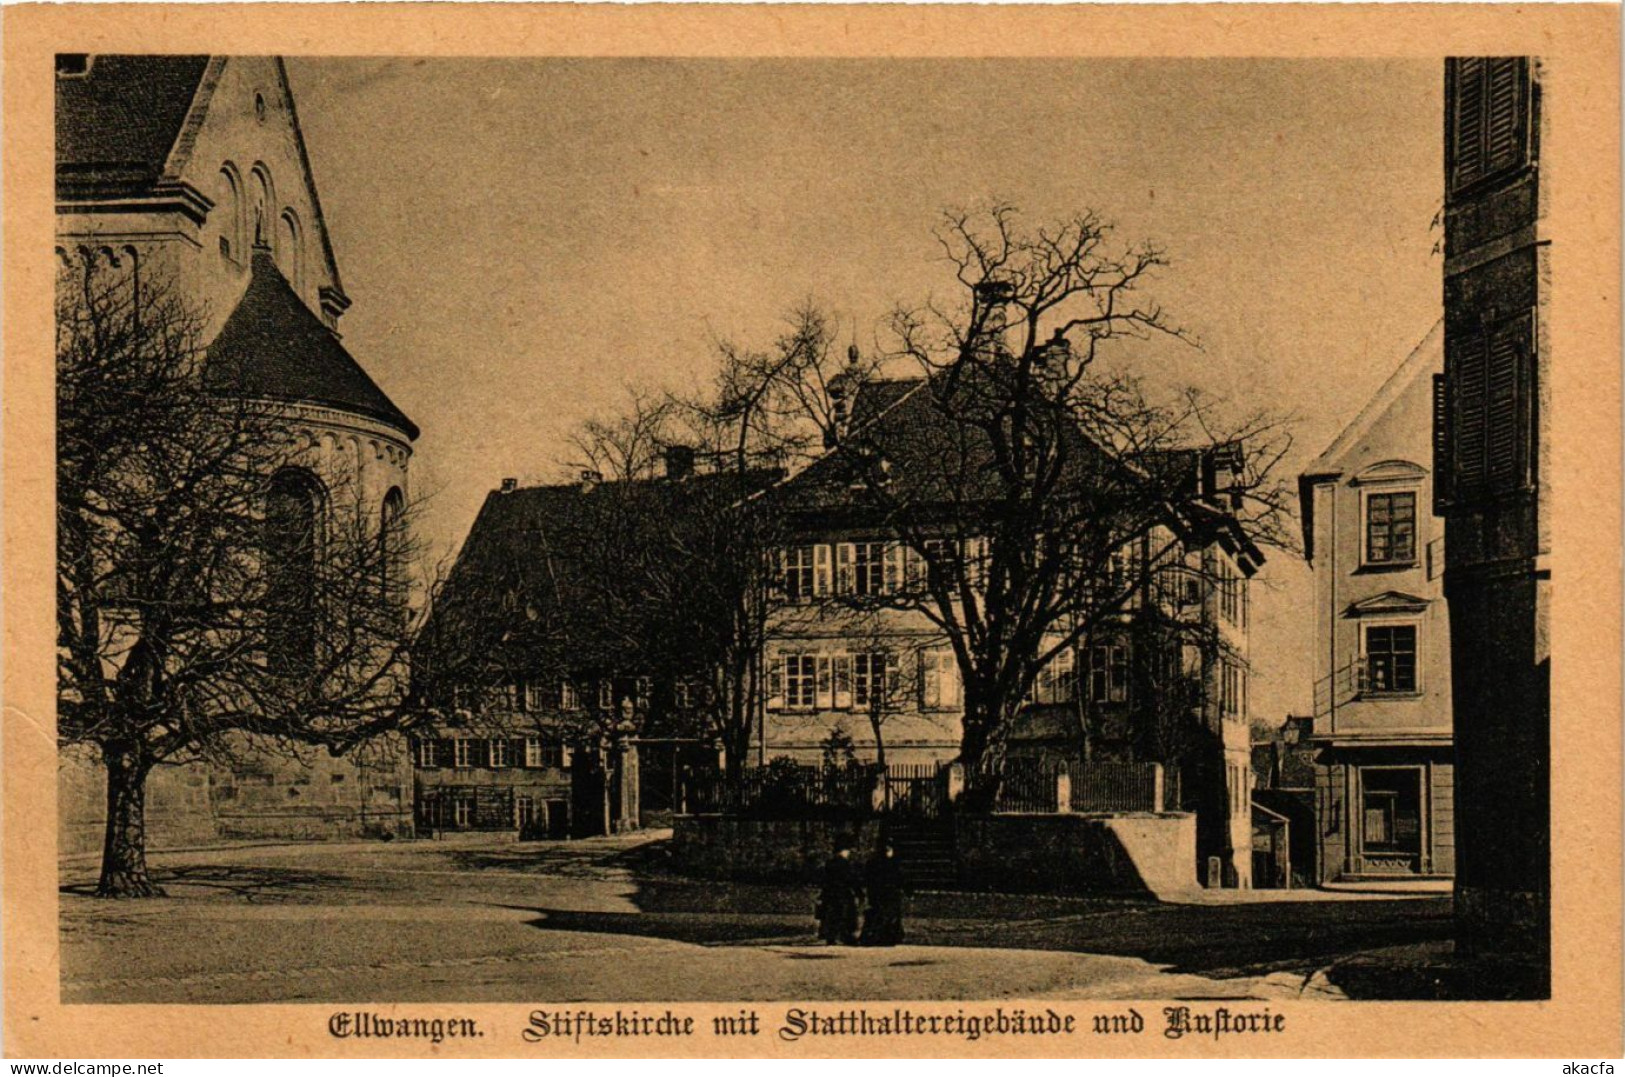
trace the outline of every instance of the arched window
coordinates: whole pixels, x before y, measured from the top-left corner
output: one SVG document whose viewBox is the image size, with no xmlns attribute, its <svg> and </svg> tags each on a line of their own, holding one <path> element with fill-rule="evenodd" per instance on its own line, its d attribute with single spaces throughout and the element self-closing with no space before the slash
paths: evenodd
<svg viewBox="0 0 1625 1077">
<path fill-rule="evenodd" d="M 263 243 L 269 246 L 275 242 L 274 231 L 275 227 L 274 210 L 276 203 L 273 184 L 269 171 L 263 163 L 257 163 L 252 170 L 250 188 L 251 211 L 248 216 L 248 225 L 252 229 L 251 242 L 257 245 Z"/>
<path fill-rule="evenodd" d="M 287 467 L 273 475 L 267 493 L 265 517 L 265 586 L 267 599 L 266 650 L 271 670 L 290 675 L 308 674 L 315 664 L 319 558 L 324 497 L 320 484 L 309 471 Z"/>
<path fill-rule="evenodd" d="M 219 246 L 222 254 L 237 261 L 243 261 L 247 253 L 243 235 L 243 203 L 240 180 L 235 166 L 228 162 L 221 168 L 217 204 L 215 210 L 219 224 Z"/>
<path fill-rule="evenodd" d="M 404 530 L 404 495 L 399 487 L 392 487 L 383 498 L 380 520 L 379 545 L 380 577 L 385 601 L 396 608 L 404 606 L 404 586 L 405 580 L 403 568 L 405 535 Z"/>
<path fill-rule="evenodd" d="M 276 247 L 278 263 L 285 277 L 298 293 L 304 289 L 304 256 L 301 229 L 297 216 L 291 208 L 285 208 L 280 216 Z"/>
</svg>

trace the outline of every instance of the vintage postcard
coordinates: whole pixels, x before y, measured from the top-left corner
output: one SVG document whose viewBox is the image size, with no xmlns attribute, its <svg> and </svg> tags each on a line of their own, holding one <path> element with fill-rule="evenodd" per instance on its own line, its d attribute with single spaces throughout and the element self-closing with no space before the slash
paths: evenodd
<svg viewBox="0 0 1625 1077">
<path fill-rule="evenodd" d="M 5 11 L 4 813 L 5 1051 L 13 1056 L 1577 1056 L 1621 1054 L 1619 12 L 1614 6 L 663 7 L 276 5 L 13 6 Z"/>
</svg>

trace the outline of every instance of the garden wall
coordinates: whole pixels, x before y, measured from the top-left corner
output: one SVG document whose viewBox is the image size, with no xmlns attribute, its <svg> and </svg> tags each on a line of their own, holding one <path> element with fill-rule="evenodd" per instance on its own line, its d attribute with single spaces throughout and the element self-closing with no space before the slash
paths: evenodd
<svg viewBox="0 0 1625 1077">
<path fill-rule="evenodd" d="M 817 882 L 838 838 L 856 836 L 856 856 L 861 860 L 870 856 L 879 838 L 879 823 L 876 819 L 858 823 L 826 820 L 751 820 L 715 815 L 679 815 L 674 818 L 672 846 L 673 862 L 678 870 L 710 878 Z"/>
<path fill-rule="evenodd" d="M 1188 813 L 1118 813 L 1114 814 L 1016 814 L 960 815 L 956 820 L 956 851 L 961 881 L 971 888 L 1029 892 L 1147 894 L 1164 897 L 1197 890 L 1195 816 Z"/>
<path fill-rule="evenodd" d="M 1106 815 L 1056 814 L 960 815 L 955 821 L 955 843 L 960 883 L 967 888 L 1022 892 L 1147 894 L 1162 897 L 1197 890 L 1194 816 L 1187 813 L 1126 813 Z M 856 835 L 859 858 L 866 857 L 880 836 L 880 820 L 860 823 L 808 820 L 750 820 L 718 815 L 681 815 L 674 820 L 673 863 L 678 870 L 710 878 L 816 881 L 838 837 Z"/>
</svg>

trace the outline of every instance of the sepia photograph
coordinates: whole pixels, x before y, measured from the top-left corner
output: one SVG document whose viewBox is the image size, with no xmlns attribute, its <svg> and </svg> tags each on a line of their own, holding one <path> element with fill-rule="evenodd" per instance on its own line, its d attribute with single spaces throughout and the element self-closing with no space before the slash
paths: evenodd
<svg viewBox="0 0 1625 1077">
<path fill-rule="evenodd" d="M 53 803 L 28 840 L 54 849 L 56 1006 L 318 1004 L 322 1039 L 418 1050 L 488 1033 L 441 1004 L 523 1004 L 496 1045 L 668 1034 L 689 1004 L 721 1003 L 705 1033 L 837 1049 L 922 1030 L 1047 1054 L 1034 1036 L 1116 1034 L 1259 1049 L 1298 1004 L 1359 1013 L 1367 1002 L 1545 1002 L 1554 996 L 1554 752 L 1552 689 L 1553 489 L 1574 482 L 1585 442 L 1553 418 L 1553 300 L 1578 284 L 1553 266 L 1590 236 L 1554 224 L 1564 65 L 1515 49 L 1360 55 L 446 55 L 52 49 L 54 409 L 34 448 L 51 466 L 55 610 L 36 610 L 37 644 L 55 627 L 54 769 L 28 779 Z M 1598 914 L 1618 913 L 1618 819 L 1600 819 Z M 1618 698 L 1590 715 L 1604 766 L 1618 764 Z M 1617 604 L 1598 623 L 1617 676 Z"/>
</svg>

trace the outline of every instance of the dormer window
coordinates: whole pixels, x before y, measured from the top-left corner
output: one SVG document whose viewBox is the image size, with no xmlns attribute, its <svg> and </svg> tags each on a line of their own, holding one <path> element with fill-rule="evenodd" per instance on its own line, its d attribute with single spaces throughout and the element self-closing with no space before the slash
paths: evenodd
<svg viewBox="0 0 1625 1077">
<path fill-rule="evenodd" d="M 55 72 L 58 77 L 83 77 L 88 75 L 91 67 L 91 54 L 70 54 L 60 53 L 55 55 Z"/>
</svg>

